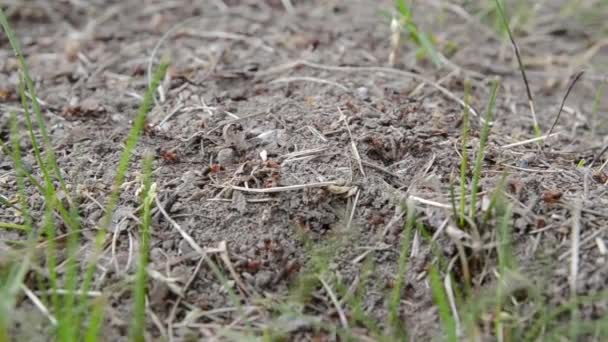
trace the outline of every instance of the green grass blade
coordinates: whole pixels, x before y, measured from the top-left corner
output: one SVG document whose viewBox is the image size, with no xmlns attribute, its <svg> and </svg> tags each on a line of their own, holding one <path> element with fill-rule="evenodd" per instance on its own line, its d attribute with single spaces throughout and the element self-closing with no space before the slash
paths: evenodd
<svg viewBox="0 0 608 342">
<path fill-rule="evenodd" d="M 408 201 L 407 206 L 407 211 L 405 227 L 401 237 L 401 248 L 398 263 L 398 269 L 397 278 L 390 297 L 389 306 L 389 325 L 392 330 L 392 337 L 400 340 L 407 339 L 407 332 L 403 322 L 400 318 L 400 314 L 399 312 L 403 287 L 405 280 L 405 275 L 407 271 L 412 237 L 414 229 L 416 225 L 416 212 L 413 203 Z"/>
<path fill-rule="evenodd" d="M 54 187 L 47 185 L 44 194 L 45 205 L 43 219 L 43 224 L 46 242 L 46 267 L 48 274 L 49 288 L 54 291 L 51 291 L 51 301 L 54 312 L 61 312 L 60 298 L 58 294 L 55 290 L 59 288 L 59 283 L 57 269 L 56 225 L 54 215 L 55 204 L 57 199 L 54 195 Z M 57 317 L 58 323 L 58 332 L 61 332 L 66 322 L 59 316 Z"/>
<path fill-rule="evenodd" d="M 512 269 L 515 263 L 512 251 L 511 239 L 512 204 L 504 202 L 502 186 L 496 192 L 495 210 L 498 216 L 498 243 L 497 247 L 498 261 L 498 268 L 501 280 L 507 277 L 507 276 Z M 503 286 L 497 286 L 497 299 L 494 313 L 495 319 L 495 332 L 496 336 L 502 336 L 506 328 L 502 321 L 501 316 L 503 309 L 503 301 L 499 299 L 503 297 Z"/>
<path fill-rule="evenodd" d="M 436 306 L 437 305 L 440 318 L 447 341 L 454 342 L 458 341 L 456 327 L 456 323 L 451 311 L 447 295 L 444 289 L 439 272 L 434 265 L 431 265 L 429 272 L 430 284 Z"/>
<path fill-rule="evenodd" d="M 427 34 L 420 30 L 413 20 L 412 12 L 409 5 L 407 4 L 405 0 L 396 0 L 395 6 L 401 17 L 400 22 L 401 26 L 406 30 L 414 43 L 421 48 L 425 55 L 438 67 L 442 65 L 442 61 L 432 41 Z"/>
<path fill-rule="evenodd" d="M 497 248 L 498 252 L 499 269 L 500 275 L 505 274 L 515 266 L 514 256 L 512 250 L 512 233 L 511 229 L 512 213 L 512 204 L 501 201 L 501 207 L 502 214 L 499 219 L 498 233 L 499 239 Z"/>
<path fill-rule="evenodd" d="M 484 120 L 484 123 L 480 137 L 480 140 L 475 162 L 471 191 L 470 217 L 473 222 L 475 221 L 477 203 L 479 182 L 481 177 L 481 172 L 483 164 L 483 160 L 485 155 L 485 150 L 491 128 L 490 124 L 492 120 L 499 85 L 499 81 L 495 81 L 491 91 L 490 100 Z"/>
<path fill-rule="evenodd" d="M 503 0 L 494 0 L 495 5 L 495 9 L 498 14 L 497 19 L 501 21 L 504 29 L 506 32 L 514 50 L 520 71 L 525 88 L 533 123 L 533 128 L 537 138 L 541 136 L 541 130 L 537 120 L 536 115 L 534 100 L 529 82 L 522 59 L 520 51 L 510 27 L 506 12 L 506 7 Z"/>
<path fill-rule="evenodd" d="M 603 290 L 599 292 L 591 295 L 574 297 L 564 304 L 552 309 L 535 322 L 533 326 L 528 329 L 527 333 L 524 337 L 523 341 L 534 341 L 539 340 L 539 336 L 541 336 L 543 330 L 550 330 L 552 325 L 559 325 L 565 329 L 569 329 L 569 326 L 563 326 L 563 322 L 559 318 L 572 311 L 577 310 L 583 305 L 587 305 L 608 300 L 608 290 Z M 607 327 L 603 327 L 605 331 L 608 331 Z M 606 321 L 606 317 L 600 321 Z"/>
<path fill-rule="evenodd" d="M 450 201 L 453 217 L 455 220 L 458 219 L 459 215 L 459 209 L 457 208 L 456 201 L 454 185 L 454 176 L 452 172 L 450 175 L 449 187 Z"/>
<path fill-rule="evenodd" d="M 438 67 L 441 67 L 443 63 L 438 53 L 437 52 L 434 44 L 427 34 L 423 32 L 418 32 L 417 36 L 420 44 L 425 53 L 429 58 L 433 64 Z"/>
<path fill-rule="evenodd" d="M 606 82 L 602 82 L 598 88 L 595 97 L 592 110 L 591 127 L 592 136 L 593 134 L 595 137 L 596 129 L 597 124 L 598 126 L 597 114 L 599 111 L 601 103 L 604 93 Z"/>
<path fill-rule="evenodd" d="M 137 116 L 126 140 L 125 147 L 120 158 L 111 194 L 106 207 L 106 213 L 103 218 L 101 224 L 101 229 L 106 230 L 110 225 L 113 212 L 118 202 L 121 187 L 124 182 L 131 158 L 143 130 L 146 118 L 152 106 L 154 93 L 159 86 L 167 71 L 169 64 L 163 61 L 153 76 L 152 85 L 148 88 L 138 112 Z"/>
<path fill-rule="evenodd" d="M 466 183 L 468 168 L 468 154 L 467 147 L 469 135 L 470 95 L 470 82 L 466 81 L 465 84 L 465 107 L 463 114 L 462 143 L 461 152 L 462 158 L 460 170 L 460 196 L 459 219 L 460 227 L 464 227 L 465 223 L 466 199 L 466 193 L 467 181 Z"/>
<path fill-rule="evenodd" d="M 366 287 L 369 282 L 374 271 L 373 254 L 369 254 L 365 259 L 361 268 L 359 284 L 358 284 L 354 294 L 348 302 L 350 308 L 350 312 L 352 316 L 352 321 L 363 325 L 367 330 L 371 332 L 373 336 L 380 336 L 380 331 L 375 321 L 365 313 L 363 306 L 366 294 Z"/>
<path fill-rule="evenodd" d="M 22 107 L 24 111 L 24 116 L 35 158 L 43 175 L 44 185 L 38 183 L 31 174 L 26 175 L 33 184 L 38 187 L 40 192 L 44 194 L 47 190 L 51 192 L 50 197 L 56 197 L 56 190 L 51 177 L 52 170 L 49 166 L 52 162 L 53 158 L 52 145 L 50 148 L 45 154 L 45 158 L 43 159 L 39 144 L 36 137 L 31 119 L 31 116 L 24 83 L 24 78 L 22 75 L 19 85 L 19 91 Z M 68 212 L 63 206 L 62 202 L 56 201 L 56 208 L 68 226 L 73 229 L 77 229 Z"/>
<path fill-rule="evenodd" d="M 146 118 L 152 106 L 154 93 L 159 86 L 167 71 L 169 64 L 164 61 L 158 68 L 155 73 L 151 85 L 146 92 L 133 125 L 127 137 L 124 150 L 121 155 L 117 169 L 117 173 L 115 177 L 110 195 L 105 208 L 105 213 L 102 219 L 96 239 L 93 256 L 88 264 L 81 287 L 81 292 L 86 293 L 90 288 L 96 268 L 96 263 L 101 253 L 111 221 L 114 210 L 116 208 L 121 191 L 121 187 L 124 182 L 131 158 L 143 130 Z"/>
<path fill-rule="evenodd" d="M 77 256 L 79 247 L 80 233 L 80 221 L 76 205 L 70 207 L 69 214 L 73 223 L 75 223 L 76 227 L 68 226 L 67 243 L 67 259 L 65 263 L 64 287 L 67 291 L 63 296 L 61 319 L 67 323 L 62 332 L 66 340 L 77 341 L 80 327 L 73 323 L 75 319 L 77 299 L 80 299 L 83 303 L 87 303 L 89 299 L 86 295 L 79 298 L 77 294 L 78 285 L 79 263 Z M 75 193 L 72 198 L 78 203 L 78 197 Z"/>
<path fill-rule="evenodd" d="M 0 222 L 0 228 L 3 229 L 12 230 L 16 230 L 28 232 L 30 229 L 25 225 L 12 223 L 6 222 Z"/>
<path fill-rule="evenodd" d="M 24 257 L 18 265 L 12 265 L 7 273 L 6 279 L 0 279 L 2 285 L 0 288 L 0 341 L 9 341 L 9 335 L 8 331 L 12 315 L 11 313 L 16 303 L 16 297 L 26 273 L 30 266 L 30 263 L 34 249 L 30 245 L 36 241 L 35 232 L 32 227 L 32 220 L 28 208 L 27 198 L 25 194 L 25 171 L 22 162 L 18 134 L 17 122 L 14 112 L 11 116 L 11 125 L 10 133 L 12 146 L 12 150 L 10 155 L 14 163 L 17 179 L 18 193 L 22 216 L 24 217 L 24 224 L 20 225 L 9 223 L 2 223 L 7 228 L 18 229 L 28 233 L 28 237 L 27 250 Z"/>
<path fill-rule="evenodd" d="M 56 162 L 56 158 L 50 138 L 48 134 L 40 105 L 38 99 L 34 84 L 30 76 L 29 70 L 18 41 L 2 9 L 0 7 L 0 23 L 18 60 L 19 66 L 22 72 L 22 76 L 30 96 L 31 103 L 43 140 L 45 148 L 45 153 L 48 159 L 50 171 L 54 171 L 57 178 L 61 184 L 63 190 L 67 193 L 65 183 L 58 166 Z M 27 109 L 26 105 L 23 110 Z"/>
<path fill-rule="evenodd" d="M 99 341 L 99 337 L 103 322 L 104 316 L 104 309 L 107 303 L 105 296 L 101 296 L 95 300 L 92 304 L 92 311 L 90 315 L 89 322 L 88 326 L 85 332 L 83 340 L 86 342 L 95 342 Z"/>
<path fill-rule="evenodd" d="M 155 192 L 152 186 L 152 173 L 153 159 L 150 155 L 144 159 L 143 166 L 143 190 L 142 194 L 143 208 L 141 216 L 139 261 L 137 268 L 136 278 L 133 291 L 134 295 L 133 321 L 130 334 L 132 341 L 142 342 L 145 341 L 144 335 L 145 323 L 145 302 L 147 278 L 147 271 L 150 243 L 151 210 L 154 203 Z"/>
</svg>

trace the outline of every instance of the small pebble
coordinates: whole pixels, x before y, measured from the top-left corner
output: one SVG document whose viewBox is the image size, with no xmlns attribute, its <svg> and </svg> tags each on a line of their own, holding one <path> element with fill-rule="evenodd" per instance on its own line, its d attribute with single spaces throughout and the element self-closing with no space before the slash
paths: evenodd
<svg viewBox="0 0 608 342">
<path fill-rule="evenodd" d="M 266 287 L 271 283 L 273 276 L 272 272 L 268 271 L 259 271 L 255 276 L 255 285 L 260 288 L 262 288 Z"/>
<path fill-rule="evenodd" d="M 356 93 L 358 97 L 364 100 L 370 99 L 369 98 L 369 91 L 367 87 L 359 87 L 356 89 Z"/>
<path fill-rule="evenodd" d="M 181 240 L 179 244 L 179 250 L 183 255 L 188 254 L 194 251 L 192 247 L 190 245 L 186 240 Z"/>
<path fill-rule="evenodd" d="M 241 275 L 245 281 L 246 281 L 250 284 L 255 284 L 255 277 L 249 273 L 248 272 L 245 272 L 241 273 Z"/>
<path fill-rule="evenodd" d="M 373 129 L 377 128 L 378 125 L 377 124 L 375 120 L 365 120 L 364 122 L 364 126 L 368 128 Z"/>
<path fill-rule="evenodd" d="M 519 167 L 524 168 L 528 168 L 530 164 L 535 162 L 536 158 L 536 154 L 532 153 L 528 153 L 524 155 L 523 155 L 519 161 L 518 164 Z"/>
<path fill-rule="evenodd" d="M 169 250 L 173 249 L 174 244 L 173 241 L 174 240 L 164 240 L 162 243 L 162 249 L 165 250 Z"/>
<path fill-rule="evenodd" d="M 119 114 L 112 114 L 111 116 L 111 120 L 115 122 L 121 122 L 125 121 L 123 116 Z"/>
<path fill-rule="evenodd" d="M 220 165 L 229 165 L 233 163 L 234 161 L 234 150 L 230 148 L 224 148 L 219 151 L 217 156 L 217 160 Z"/>
</svg>

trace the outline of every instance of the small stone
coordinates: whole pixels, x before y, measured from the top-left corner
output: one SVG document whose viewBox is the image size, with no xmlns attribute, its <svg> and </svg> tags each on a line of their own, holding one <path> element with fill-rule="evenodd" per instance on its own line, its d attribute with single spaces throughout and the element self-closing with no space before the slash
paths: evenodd
<svg viewBox="0 0 608 342">
<path fill-rule="evenodd" d="M 181 240 L 179 244 L 179 251 L 184 255 L 186 255 L 194 251 L 192 247 L 190 245 L 186 240 Z"/>
<path fill-rule="evenodd" d="M 112 114 L 111 116 L 111 120 L 115 122 L 122 122 L 124 121 L 124 117 L 122 115 L 118 114 Z"/>
<path fill-rule="evenodd" d="M 527 153 L 522 156 L 519 161 L 518 166 L 522 168 L 528 168 L 530 164 L 535 162 L 537 157 L 536 158 L 536 154 L 532 153 Z"/>
<path fill-rule="evenodd" d="M 358 97 L 364 100 L 369 99 L 369 91 L 367 87 L 359 87 L 356 89 L 356 93 Z"/>
<path fill-rule="evenodd" d="M 170 250 L 172 249 L 174 245 L 173 240 L 165 240 L 162 242 L 162 246 L 163 250 Z"/>
<path fill-rule="evenodd" d="M 260 156 L 263 162 L 266 162 L 268 158 L 268 152 L 266 150 L 262 150 L 260 153 Z"/>
<path fill-rule="evenodd" d="M 230 148 L 224 148 L 219 151 L 217 156 L 217 160 L 220 165 L 229 165 L 233 163 L 234 159 L 234 150 Z"/>
<path fill-rule="evenodd" d="M 268 271 L 259 271 L 255 276 L 255 283 L 256 287 L 261 288 L 267 287 L 271 283 L 273 276 L 272 272 Z"/>
<path fill-rule="evenodd" d="M 364 122 L 364 126 L 368 128 L 373 129 L 377 128 L 378 126 L 375 120 L 365 120 Z"/>
<path fill-rule="evenodd" d="M 255 283 L 255 277 L 249 273 L 248 272 L 245 272 L 241 273 L 241 275 L 246 282 L 252 285 L 256 284 Z"/>
</svg>

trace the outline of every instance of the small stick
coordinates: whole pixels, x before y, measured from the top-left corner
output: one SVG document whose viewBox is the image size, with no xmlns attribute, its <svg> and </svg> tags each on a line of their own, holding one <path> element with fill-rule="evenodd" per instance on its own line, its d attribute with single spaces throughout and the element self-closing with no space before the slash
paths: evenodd
<svg viewBox="0 0 608 342">
<path fill-rule="evenodd" d="M 391 68 L 394 66 L 396 60 L 399 47 L 400 40 L 401 26 L 396 18 L 392 18 L 390 26 L 391 33 L 390 46 L 390 51 L 389 55 L 388 64 Z"/>
<path fill-rule="evenodd" d="M 460 330 L 460 318 L 455 299 L 452 283 L 450 275 L 450 271 L 448 271 L 444 279 L 444 286 L 448 299 L 453 316 L 454 314 L 454 319 L 456 327 L 456 331 L 459 332 Z"/>
<path fill-rule="evenodd" d="M 159 331 L 161 335 L 161 337 L 165 338 L 167 337 L 167 333 L 163 326 L 161 321 L 158 316 L 152 309 L 150 306 L 149 300 L 147 298 L 146 301 L 146 306 L 145 311 L 146 309 L 146 314 L 150 317 L 152 321 L 155 326 Z"/>
<path fill-rule="evenodd" d="M 606 151 L 608 151 L 608 145 L 606 145 L 601 151 L 600 153 L 595 156 L 591 163 L 589 167 L 592 167 L 595 163 L 597 161 L 601 158 Z M 600 169 L 600 173 L 606 165 L 606 163 L 604 163 L 604 164 Z"/>
<path fill-rule="evenodd" d="M 155 196 L 155 200 L 157 207 L 162 214 L 169 223 L 179 232 L 182 237 L 190 246 L 194 250 L 202 256 L 205 256 L 206 254 L 205 250 L 198 245 L 191 236 L 184 231 L 179 224 L 172 219 L 167 213 L 163 207 L 162 202 L 161 204 L 157 196 Z"/>
<path fill-rule="evenodd" d="M 551 134 L 559 119 L 564 108 L 565 103 L 571 91 L 575 85 L 583 75 L 585 71 L 580 71 L 580 72 L 576 74 L 569 86 L 565 95 L 562 100 L 559 111 L 547 135 Z"/>
<path fill-rule="evenodd" d="M 513 47 L 519 67 L 524 83 L 533 121 L 535 131 L 537 135 L 540 135 L 540 130 L 536 116 L 534 102 L 528 79 L 525 70 L 524 64 L 523 64 L 519 48 L 514 38 L 507 19 L 503 9 L 499 1 L 495 0 L 496 7 L 506 29 L 509 38 Z"/>
<path fill-rule="evenodd" d="M 102 295 L 102 292 L 93 290 L 94 291 L 88 291 L 84 292 L 79 290 L 74 291 L 74 290 L 59 289 L 55 289 L 53 290 L 37 291 L 33 292 L 36 294 L 51 295 L 49 294 L 66 295 L 75 295 L 79 296 L 98 297 Z"/>
<path fill-rule="evenodd" d="M 288 77 L 276 79 L 270 82 L 270 84 L 283 83 L 288 83 L 298 81 L 304 81 L 317 83 L 331 85 L 341 89 L 342 90 L 347 93 L 350 92 L 347 87 L 339 83 L 332 81 L 314 77 L 309 77 L 304 76 L 300 77 Z"/>
<path fill-rule="evenodd" d="M 413 195 L 410 195 L 410 199 L 417 202 L 428 205 L 441 208 L 449 209 L 453 208 L 451 206 L 447 204 L 443 204 L 435 201 L 429 200 L 424 199 Z"/>
<path fill-rule="evenodd" d="M 340 114 L 340 118 L 344 123 L 346 127 L 349 137 L 351 141 L 351 149 L 354 157 L 358 164 L 359 168 L 360 171 L 364 178 L 366 176 L 362 163 L 361 158 L 356 145 L 353 138 L 352 133 L 345 115 L 343 113 L 339 106 L 338 105 L 338 110 Z"/>
<path fill-rule="evenodd" d="M 281 192 L 298 190 L 310 188 L 324 187 L 332 185 L 338 185 L 341 183 L 333 181 L 323 182 L 304 184 L 297 185 L 276 187 L 266 188 L 249 188 L 237 186 L 223 186 L 226 188 L 239 191 L 254 193 L 276 193 Z"/>
<path fill-rule="evenodd" d="M 357 190 L 354 200 L 353 200 L 351 212 L 348 220 L 346 229 L 349 230 L 350 230 L 351 225 L 354 218 L 356 208 L 359 197 L 361 191 L 359 190 Z"/>
<path fill-rule="evenodd" d="M 164 118 L 157 124 L 155 126 L 161 127 L 170 119 L 183 108 L 183 104 L 181 103 L 180 103 Z"/>
<path fill-rule="evenodd" d="M 581 241 L 579 242 L 579 246 L 584 246 L 595 239 L 598 236 L 604 233 L 605 233 L 608 228 L 608 226 L 605 226 L 595 231 Z M 557 261 L 562 261 L 566 258 L 572 253 L 572 249 L 566 251 L 558 257 Z M 590 210 L 582 209 L 581 207 L 581 211 L 588 211 Z"/>
<path fill-rule="evenodd" d="M 183 297 L 179 296 L 175 302 L 170 312 L 167 325 L 167 330 L 171 340 L 172 340 L 173 330 L 173 324 L 178 306 L 180 305 Z M 205 259 L 206 255 L 200 256 L 200 258 L 192 274 L 186 283 L 182 291 L 185 294 L 198 274 L 203 263 Z"/>
<path fill-rule="evenodd" d="M 571 294 L 573 297 L 577 295 L 577 280 L 579 265 L 580 238 L 581 222 L 581 201 L 577 199 L 574 204 L 573 223 L 571 235 L 571 251 L 570 274 L 569 284 L 570 286 Z"/>
<path fill-rule="evenodd" d="M 602 165 L 599 170 L 598 172 L 602 172 L 604 168 L 608 165 L 608 160 L 606 160 Z"/>
<path fill-rule="evenodd" d="M 57 321 L 54 316 L 50 313 L 48 309 L 36 295 L 28 288 L 24 285 L 22 283 L 21 287 L 22 289 L 26 295 L 39 310 L 44 316 L 46 316 L 53 326 L 57 326 Z"/>
<path fill-rule="evenodd" d="M 344 311 L 343 311 L 337 298 L 325 280 L 320 276 L 318 276 L 318 278 L 322 284 L 324 288 L 328 294 L 338 313 L 341 324 L 344 329 L 348 330 L 348 322 L 345 315 Z"/>
<path fill-rule="evenodd" d="M 518 142 L 501 146 L 501 148 L 506 149 L 518 146 L 525 145 L 530 143 L 544 140 L 550 137 L 556 136 L 560 134 L 560 132 L 556 132 L 556 133 L 546 135 Z"/>
<path fill-rule="evenodd" d="M 251 297 L 251 293 L 247 287 L 241 279 L 238 274 L 235 270 L 229 258 L 228 253 L 227 245 L 226 241 L 221 241 L 218 246 L 221 251 L 219 254 L 221 259 L 234 279 L 235 281 L 246 296 Z"/>
</svg>

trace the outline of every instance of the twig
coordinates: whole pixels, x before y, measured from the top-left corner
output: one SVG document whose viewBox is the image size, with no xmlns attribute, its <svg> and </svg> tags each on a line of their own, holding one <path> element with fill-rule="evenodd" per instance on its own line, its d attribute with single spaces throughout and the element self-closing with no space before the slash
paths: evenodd
<svg viewBox="0 0 608 342">
<path fill-rule="evenodd" d="M 154 60 L 158 51 L 160 47 L 168 37 L 180 28 L 197 19 L 201 19 L 198 17 L 193 17 L 180 22 L 172 27 L 164 33 L 153 48 L 149 58 L 148 57 L 147 72 L 147 76 L 148 86 L 152 85 L 153 66 Z M 153 98 L 157 106 L 158 104 L 156 97 Z"/>
<path fill-rule="evenodd" d="M 357 264 L 367 257 L 370 253 L 377 251 L 381 251 L 390 250 L 392 246 L 388 245 L 380 245 L 376 247 L 365 247 L 365 251 L 361 254 L 353 259 L 351 262 L 353 264 Z"/>
<path fill-rule="evenodd" d="M 180 304 L 182 300 L 182 297 L 178 297 L 173 306 L 170 312 L 169 318 L 167 320 L 167 329 L 170 340 L 173 340 L 173 322 L 175 318 L 177 309 Z M 200 258 L 192 274 L 186 283 L 182 291 L 185 294 L 198 274 L 203 263 L 207 255 L 200 256 Z"/>
<path fill-rule="evenodd" d="M 179 224 L 172 219 L 167 213 L 160 202 L 158 197 L 156 195 L 155 200 L 157 207 L 162 214 L 165 218 L 180 234 L 185 241 L 189 244 L 191 248 L 197 252 L 202 256 L 206 255 L 205 250 L 198 245 L 191 236 L 184 231 Z"/>
<path fill-rule="evenodd" d="M 183 104 L 181 103 L 178 104 L 178 105 L 157 124 L 154 126 L 162 127 L 164 124 L 165 123 L 176 114 L 183 108 Z"/>
<path fill-rule="evenodd" d="M 350 90 L 345 86 L 339 83 L 332 81 L 314 77 L 300 76 L 302 77 L 288 77 L 276 79 L 270 82 L 270 84 L 283 83 L 288 83 L 298 81 L 303 81 L 324 84 L 331 85 L 341 89 L 345 92 L 350 92 Z"/>
<path fill-rule="evenodd" d="M 535 142 L 544 140 L 551 137 L 556 136 L 560 134 L 560 132 L 556 132 L 556 133 L 546 135 L 530 139 L 529 139 L 514 143 L 501 146 L 502 149 L 506 149 L 519 146 L 524 145 Z"/>
<path fill-rule="evenodd" d="M 538 122 L 536 116 L 534 102 L 528 79 L 525 70 L 524 64 L 523 64 L 519 48 L 515 40 L 511 30 L 510 26 L 503 9 L 502 6 L 498 0 L 495 0 L 496 7 L 506 29 L 509 38 L 513 47 L 519 67 L 524 83 L 531 113 L 535 130 L 538 135 L 540 134 Z"/>
<path fill-rule="evenodd" d="M 167 338 L 167 333 L 163 326 L 161 321 L 158 316 L 152 309 L 150 306 L 149 300 L 147 298 L 146 300 L 146 308 L 145 308 L 147 316 L 149 316 L 151 319 L 153 323 L 159 331 L 163 339 Z"/>
<path fill-rule="evenodd" d="M 579 242 L 579 246 L 584 246 L 595 239 L 598 236 L 604 233 L 608 230 L 608 226 L 604 226 L 589 235 Z M 566 258 L 572 253 L 572 249 L 566 251 L 558 257 L 557 261 L 562 261 Z M 581 208 L 581 211 L 589 211 L 589 210 Z"/>
<path fill-rule="evenodd" d="M 297 185 L 276 187 L 266 188 L 249 188 L 237 186 L 222 186 L 226 188 L 239 191 L 254 193 L 274 193 L 299 190 L 310 188 L 324 187 L 332 185 L 338 185 L 341 183 L 333 181 L 323 182 L 304 184 Z"/>
<path fill-rule="evenodd" d="M 325 280 L 320 276 L 318 276 L 318 278 L 322 284 L 324 288 L 328 294 L 337 311 L 341 324 L 344 329 L 348 330 L 348 322 L 345 315 L 344 311 L 343 311 L 337 298 Z"/>
<path fill-rule="evenodd" d="M 437 202 L 436 201 L 428 200 L 412 195 L 410 195 L 409 198 L 410 199 L 417 202 L 428 205 L 441 208 L 449 209 L 453 208 L 450 205 Z"/>
<path fill-rule="evenodd" d="M 246 35 L 220 31 L 211 31 L 189 30 L 184 30 L 183 34 L 193 37 L 209 39 L 221 39 L 232 40 L 244 43 L 255 47 L 259 47 L 266 51 L 273 54 L 275 50 L 271 47 L 265 44 L 262 39 L 254 36 L 250 36 Z M 200 16 L 198 19 L 202 19 Z"/>
<path fill-rule="evenodd" d="M 598 172 L 602 172 L 604 168 L 608 165 L 608 160 L 606 160 L 602 165 L 599 170 Z"/>
<path fill-rule="evenodd" d="M 280 156 L 281 159 L 284 159 L 284 162 L 293 159 L 302 157 L 315 155 L 324 152 L 330 148 L 326 147 L 321 147 L 319 148 L 314 148 L 305 150 L 297 151 L 296 151 Z"/>
<path fill-rule="evenodd" d="M 389 55 L 388 64 L 391 68 L 394 66 L 399 48 L 401 30 L 401 26 L 398 19 L 393 17 L 391 21 L 390 28 L 391 32 L 390 45 L 390 51 Z"/>
<path fill-rule="evenodd" d="M 338 105 L 338 110 L 340 114 L 340 118 L 344 123 L 348 133 L 350 140 L 352 153 L 359 166 L 359 169 L 364 178 L 366 175 L 362 165 L 361 158 L 356 145 L 353 138 L 352 133 L 350 128 L 346 117 Z"/>
<path fill-rule="evenodd" d="M 352 207 L 351 211 L 347 224 L 346 229 L 349 230 L 350 230 L 351 225 L 354 218 L 356 208 L 360 194 L 361 190 L 359 188 L 356 193 L 355 197 L 352 203 Z"/>
<path fill-rule="evenodd" d="M 457 332 L 460 332 L 460 319 L 458 310 L 456 304 L 452 283 L 450 275 L 452 270 L 448 269 L 448 270 L 444 279 L 444 286 L 448 299 L 452 313 L 453 314 Z M 453 267 L 453 263 L 451 263 L 450 268 Z"/>
<path fill-rule="evenodd" d="M 402 179 L 400 175 L 389 170 L 383 167 L 373 163 L 365 160 L 361 160 L 362 164 L 368 167 L 384 173 L 395 178 L 400 179 Z M 399 185 L 402 186 L 401 182 Z"/>
<path fill-rule="evenodd" d="M 102 292 L 98 291 L 89 291 L 85 292 L 78 290 L 54 289 L 50 289 L 50 290 L 41 291 L 37 291 L 33 292 L 36 294 L 51 295 L 49 294 L 66 295 L 75 295 L 79 296 L 98 297 L 102 295 Z"/>
<path fill-rule="evenodd" d="M 580 71 L 580 72 L 576 74 L 569 86 L 565 95 L 562 100 L 558 113 L 547 135 L 551 135 L 551 134 L 559 119 L 564 108 L 565 103 L 571 91 L 575 85 L 583 75 L 585 71 Z"/>
<path fill-rule="evenodd" d="M 221 251 L 220 254 L 220 258 L 223 262 L 237 284 L 244 294 L 250 298 L 251 294 L 248 288 L 240 278 L 238 274 L 235 270 L 229 258 L 228 253 L 227 245 L 226 241 L 221 241 L 218 246 Z"/>
<path fill-rule="evenodd" d="M 596 161 L 600 160 L 603 155 L 607 150 L 608 152 L 608 145 L 606 145 L 600 152 L 600 153 L 596 155 L 590 164 L 590 168 L 594 165 Z M 601 172 L 606 165 L 606 163 L 604 163 L 600 169 L 599 171 Z"/>
<path fill-rule="evenodd" d="M 577 280 L 579 265 L 580 236 L 581 224 L 581 200 L 577 199 L 574 204 L 573 221 L 571 236 L 571 253 L 570 272 L 570 276 L 569 283 L 572 296 L 576 296 L 577 292 Z"/>
<path fill-rule="evenodd" d="M 54 316 L 50 313 L 48 309 L 36 295 L 28 288 L 23 284 L 20 285 L 22 289 L 26 295 L 44 316 L 50 321 L 53 326 L 57 326 L 57 321 Z"/>
</svg>

